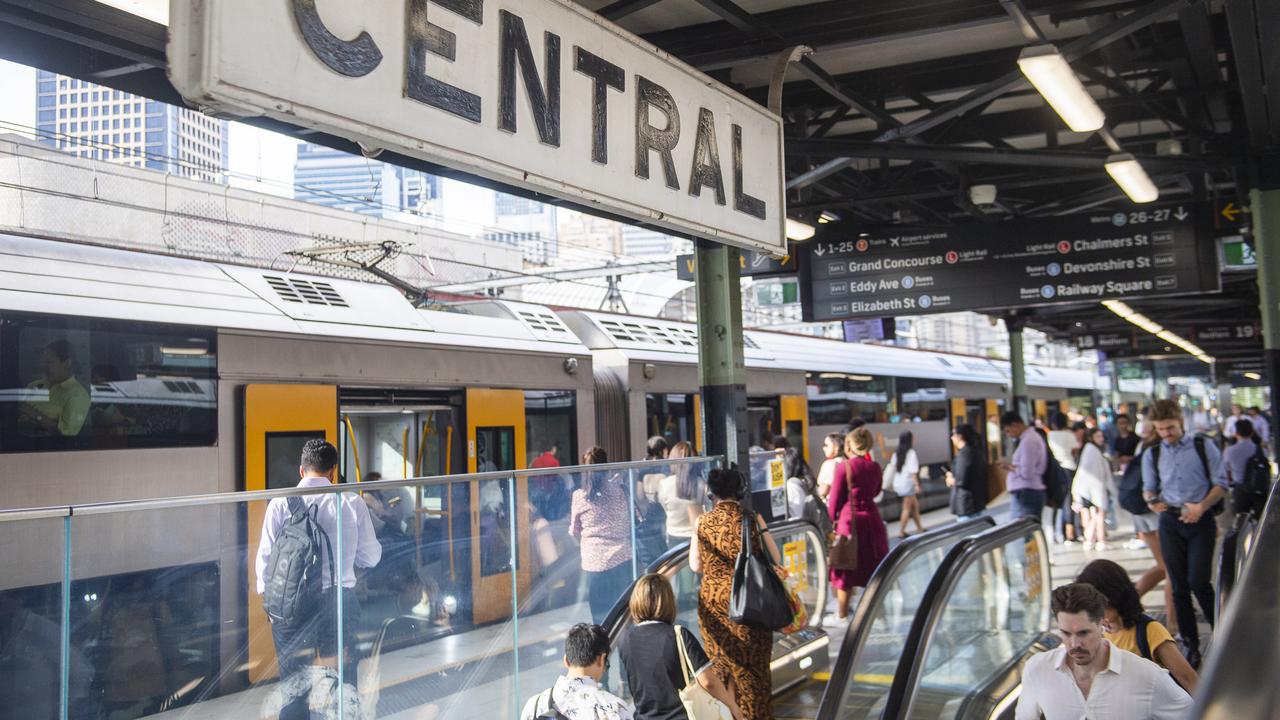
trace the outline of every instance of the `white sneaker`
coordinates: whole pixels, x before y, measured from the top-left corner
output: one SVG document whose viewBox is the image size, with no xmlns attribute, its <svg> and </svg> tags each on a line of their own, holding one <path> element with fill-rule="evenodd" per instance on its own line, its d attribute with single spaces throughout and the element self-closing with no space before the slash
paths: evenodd
<svg viewBox="0 0 1280 720">
<path fill-rule="evenodd" d="M 1129 550 L 1140 550 L 1147 549 L 1147 544 L 1139 537 L 1134 537 L 1125 543 L 1125 548 Z"/>
<path fill-rule="evenodd" d="M 1094 544 L 1094 549 L 1097 551 L 1104 551 L 1109 549 L 1107 543 L 1099 541 Z"/>
</svg>

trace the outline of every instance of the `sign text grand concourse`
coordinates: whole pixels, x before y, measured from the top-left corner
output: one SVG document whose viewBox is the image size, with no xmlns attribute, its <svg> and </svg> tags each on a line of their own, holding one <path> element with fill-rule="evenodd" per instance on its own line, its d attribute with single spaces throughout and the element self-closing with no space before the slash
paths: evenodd
<svg viewBox="0 0 1280 720">
<path fill-rule="evenodd" d="M 542 193 L 680 232 L 781 256 L 786 253 L 781 120 L 763 108 L 569 0 L 220 0 L 173 3 L 168 50 L 170 81 L 192 105 L 238 116 L 264 115 Z"/>
<path fill-rule="evenodd" d="M 1182 204 L 1134 211 L 1071 216 L 1021 222 L 981 223 L 942 228 L 898 228 L 883 232 L 848 236 L 822 235 L 809 245 L 802 285 L 805 319 L 815 321 L 1005 308 L 1067 302 L 1095 302 L 1105 299 L 1214 291 L 1220 287 L 1216 250 L 1206 231 L 1197 232 L 1197 215 Z"/>
</svg>

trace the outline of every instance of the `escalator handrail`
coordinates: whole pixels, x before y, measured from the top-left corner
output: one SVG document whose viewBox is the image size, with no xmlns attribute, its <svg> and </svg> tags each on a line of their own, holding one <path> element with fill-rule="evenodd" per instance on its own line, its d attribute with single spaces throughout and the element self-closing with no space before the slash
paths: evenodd
<svg viewBox="0 0 1280 720">
<path fill-rule="evenodd" d="M 872 628 L 868 620 L 881 603 L 881 595 L 885 593 L 910 559 L 947 542 L 957 542 L 994 526 L 996 521 L 988 515 L 961 522 L 951 523 L 911 536 L 896 545 L 881 562 L 869 580 L 862 598 L 848 624 L 839 654 L 832 668 L 830 678 L 824 691 L 817 716 L 817 720 L 835 720 L 855 663 L 868 639 Z"/>
<path fill-rule="evenodd" d="M 690 543 L 685 542 L 670 548 L 649 565 L 642 574 L 656 573 L 670 576 L 683 565 L 688 563 Z M 626 624 L 628 618 L 630 597 L 635 584 L 634 579 L 628 586 L 626 591 L 617 600 L 607 615 L 603 625 L 609 636 L 612 644 L 618 640 L 618 635 Z M 815 535 L 821 537 L 821 531 L 809 521 L 795 519 L 776 523 L 768 528 L 769 533 L 776 536 L 795 530 L 811 531 Z"/>
<path fill-rule="evenodd" d="M 952 548 L 936 572 L 924 594 L 904 645 L 902 655 L 886 703 L 883 718 L 904 719 L 910 708 L 910 702 L 920 677 L 930 641 L 945 609 L 945 600 L 949 598 L 971 563 L 994 548 L 1006 545 L 1009 541 L 1032 534 L 1038 534 L 1043 548 L 1043 527 L 1036 518 L 1023 518 L 1012 523 L 999 526 L 981 534 L 964 539 Z M 1045 566 L 1041 571 L 1048 577 L 1052 570 Z"/>
<path fill-rule="evenodd" d="M 1192 717 L 1205 719 L 1269 717 L 1280 698 L 1280 686 L 1258 680 L 1275 676 L 1280 664 L 1280 642 L 1276 639 L 1280 624 L 1280 607 L 1274 600 L 1276 588 L 1280 586 L 1280 560 L 1275 557 L 1273 548 L 1280 543 L 1280 483 L 1274 483 L 1242 570 L 1214 633 L 1214 641 L 1205 662 L 1197 689 Z M 1251 667 L 1242 672 L 1239 660 L 1247 657 Z"/>
</svg>

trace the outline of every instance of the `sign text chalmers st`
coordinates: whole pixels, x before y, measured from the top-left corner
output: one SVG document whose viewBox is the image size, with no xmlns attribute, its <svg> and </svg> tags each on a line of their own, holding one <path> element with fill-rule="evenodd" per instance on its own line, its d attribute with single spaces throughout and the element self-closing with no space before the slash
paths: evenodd
<svg viewBox="0 0 1280 720">
<path fill-rule="evenodd" d="M 509 133 L 518 133 L 517 79 L 524 85 L 539 142 L 557 148 L 561 141 L 561 37 L 550 31 L 544 32 L 544 77 L 540 79 L 524 19 L 515 13 L 499 9 L 498 55 L 498 128 Z M 428 0 L 408 0 L 406 31 L 407 56 L 404 91 L 406 97 L 473 122 L 481 122 L 482 96 L 431 76 L 425 58 L 430 54 L 452 62 L 456 59 L 456 34 L 427 20 Z M 643 180 L 650 177 L 652 155 L 657 154 L 663 181 L 671 190 L 680 190 L 682 177 L 673 157 L 673 150 L 681 141 L 680 108 L 670 91 L 657 82 L 637 73 L 635 93 L 634 174 Z M 321 19 L 314 0 L 292 0 L 293 13 L 304 41 L 317 58 L 334 72 L 351 77 L 361 77 L 375 70 L 385 60 L 376 40 L 363 30 L 354 40 L 342 40 L 332 33 Z M 626 92 L 627 74 L 621 66 L 575 45 L 573 49 L 573 70 L 591 78 L 591 161 L 608 165 L 608 94 Z M 700 197 L 704 189 L 710 190 L 717 205 L 726 206 L 728 200 L 714 115 L 711 109 L 699 107 L 693 154 L 683 187 L 690 196 Z M 732 206 L 738 212 L 763 220 L 766 216 L 766 203 L 745 190 L 741 125 L 731 124 Z M 439 4 L 478 25 L 483 23 L 483 0 L 435 0 Z M 656 112 L 663 122 L 654 125 L 652 114 Z"/>
</svg>

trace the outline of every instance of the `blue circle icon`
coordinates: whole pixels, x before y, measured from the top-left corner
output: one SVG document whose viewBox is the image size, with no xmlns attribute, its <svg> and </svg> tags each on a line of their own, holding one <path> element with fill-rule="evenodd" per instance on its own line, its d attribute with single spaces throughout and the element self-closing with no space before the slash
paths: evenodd
<svg viewBox="0 0 1280 720">
<path fill-rule="evenodd" d="M 1048 299 L 1053 298 L 1056 294 L 1054 287 L 1046 284 L 1040 289 L 1040 293 L 1043 298 Z"/>
<path fill-rule="evenodd" d="M 904 289 L 911 289 L 915 284 L 914 277 L 910 276 L 905 276 L 902 280 L 902 285 Z"/>
<path fill-rule="evenodd" d="M 1060 275 L 1062 271 L 1062 268 L 1060 264 L 1055 262 L 1050 262 L 1046 267 L 1046 271 L 1049 276 L 1056 277 Z"/>
<path fill-rule="evenodd" d="M 1114 213 L 1111 219 L 1113 224 L 1118 227 L 1124 226 L 1127 222 L 1127 216 L 1123 212 Z"/>
<path fill-rule="evenodd" d="M 930 295 L 922 295 L 919 299 L 919 306 L 923 309 L 927 309 L 931 307 L 933 303 L 933 301 Z"/>
</svg>

